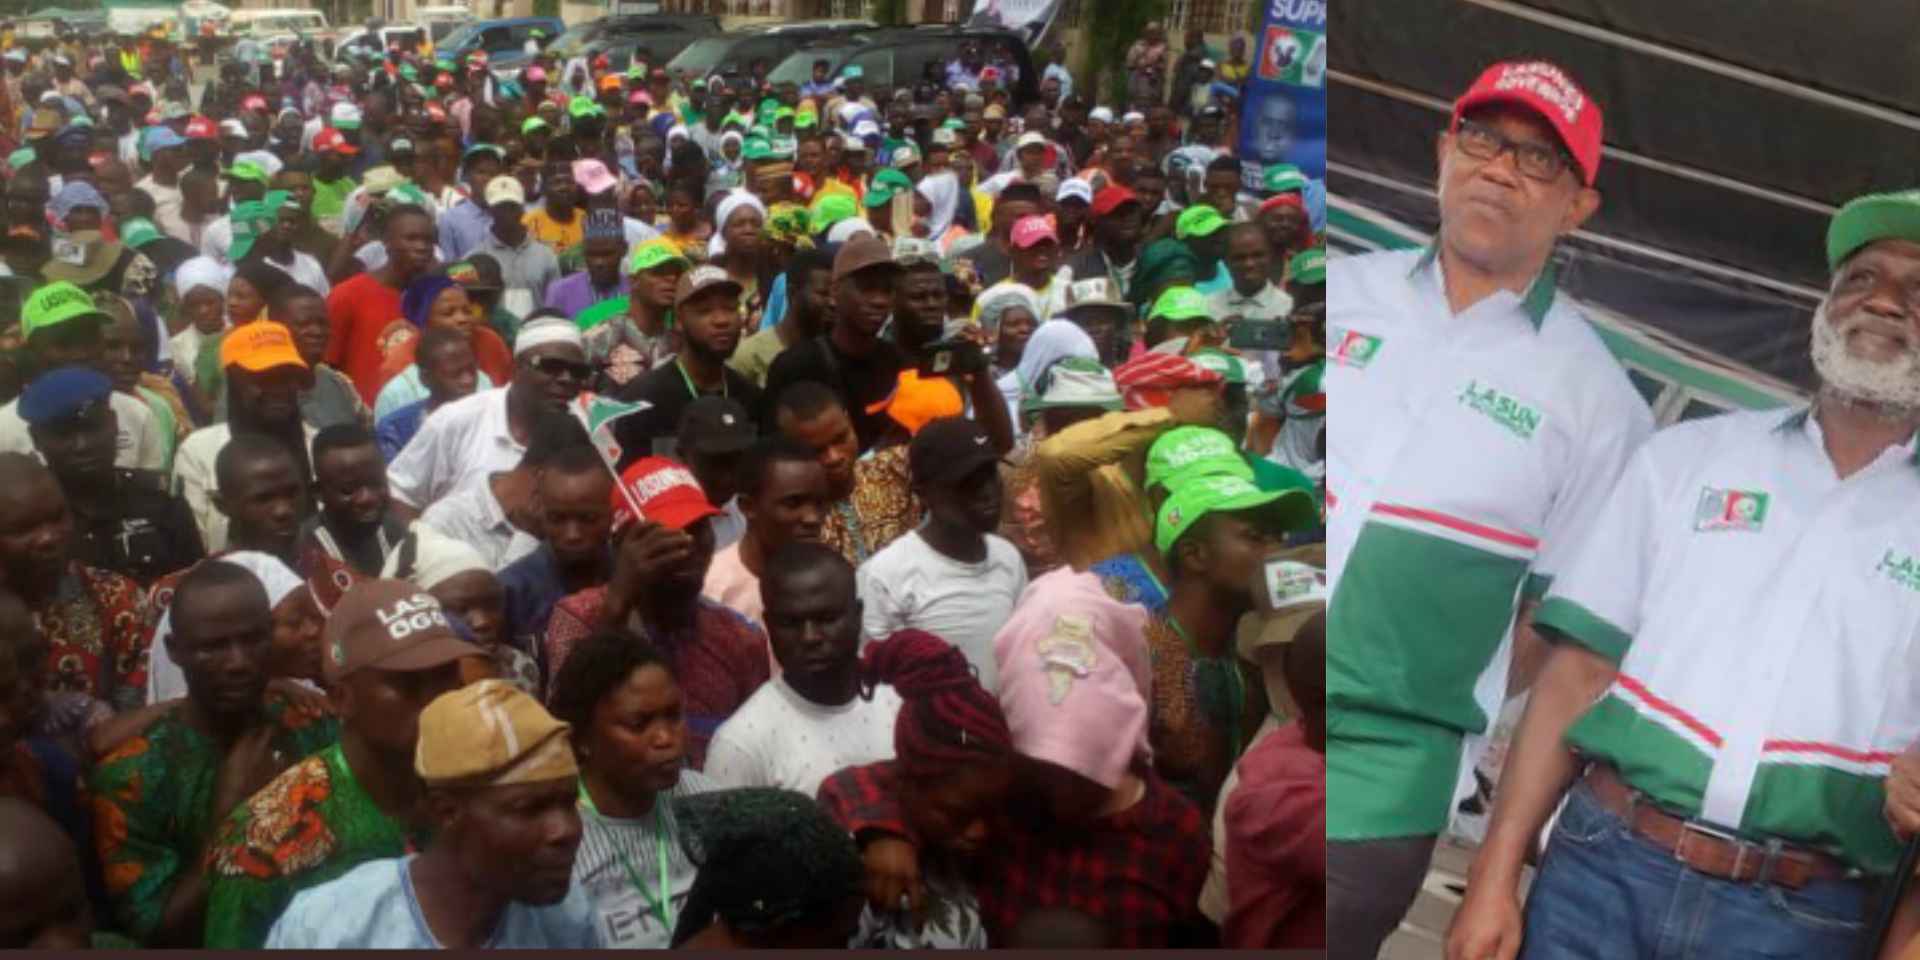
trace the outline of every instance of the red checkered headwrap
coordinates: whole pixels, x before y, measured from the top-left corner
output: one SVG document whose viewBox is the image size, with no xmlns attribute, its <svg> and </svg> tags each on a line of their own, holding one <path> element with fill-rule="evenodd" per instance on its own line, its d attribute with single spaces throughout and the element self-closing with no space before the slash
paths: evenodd
<svg viewBox="0 0 1920 960">
<path fill-rule="evenodd" d="M 1170 401 L 1172 391 L 1182 387 L 1223 385 L 1225 379 L 1218 373 L 1200 366 L 1188 359 L 1174 354 L 1150 351 L 1114 369 L 1114 379 L 1128 410 L 1138 410 L 1166 406 Z"/>
</svg>

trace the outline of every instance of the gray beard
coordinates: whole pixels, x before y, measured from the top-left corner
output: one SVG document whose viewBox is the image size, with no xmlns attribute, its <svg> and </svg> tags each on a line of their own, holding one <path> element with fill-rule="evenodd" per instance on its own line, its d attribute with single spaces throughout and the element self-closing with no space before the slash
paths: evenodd
<svg viewBox="0 0 1920 960">
<path fill-rule="evenodd" d="M 1847 350 L 1846 337 L 1855 325 L 1850 317 L 1830 322 L 1824 302 L 1815 312 L 1813 319 L 1811 357 L 1821 381 L 1821 394 L 1836 401 L 1872 411 L 1889 420 L 1905 421 L 1920 416 L 1920 344 L 1910 343 L 1904 353 L 1888 361 L 1868 361 L 1855 356 Z"/>
</svg>

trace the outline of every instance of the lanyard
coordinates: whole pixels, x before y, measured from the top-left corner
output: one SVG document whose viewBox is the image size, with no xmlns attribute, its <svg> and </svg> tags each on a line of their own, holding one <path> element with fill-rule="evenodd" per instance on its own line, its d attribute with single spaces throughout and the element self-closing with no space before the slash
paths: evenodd
<svg viewBox="0 0 1920 960">
<path fill-rule="evenodd" d="M 674 366 L 681 376 L 690 394 L 690 398 L 696 400 L 700 399 L 701 394 L 677 356 L 674 361 Z M 723 371 L 721 379 L 721 384 L 719 394 L 722 398 L 728 397 L 728 385 Z"/>
<path fill-rule="evenodd" d="M 1221 662 L 1232 679 L 1231 716 L 1226 724 L 1227 743 L 1230 749 L 1229 763 L 1239 756 L 1241 747 L 1241 725 L 1246 696 L 1245 681 L 1237 664 L 1231 655 L 1216 658 L 1203 655 L 1185 629 L 1169 611 L 1165 620 L 1185 643 L 1190 658 L 1196 662 L 1203 660 L 1215 660 Z"/>
<path fill-rule="evenodd" d="M 864 539 L 858 514 L 849 498 L 837 504 L 835 508 L 840 515 L 847 530 L 856 554 L 856 566 L 865 562 L 869 557 L 870 552 Z"/>
<path fill-rule="evenodd" d="M 653 813 L 653 832 L 656 840 L 658 871 L 657 898 L 649 896 L 645 885 L 630 860 L 617 844 L 610 844 L 616 859 L 623 869 L 629 881 L 642 898 L 645 910 L 655 913 L 665 927 L 671 930 L 673 923 L 668 863 L 668 847 L 665 828 L 659 810 L 664 798 L 656 797 Z M 578 786 L 580 803 L 590 812 L 599 815 L 596 805 L 582 782 Z"/>
</svg>

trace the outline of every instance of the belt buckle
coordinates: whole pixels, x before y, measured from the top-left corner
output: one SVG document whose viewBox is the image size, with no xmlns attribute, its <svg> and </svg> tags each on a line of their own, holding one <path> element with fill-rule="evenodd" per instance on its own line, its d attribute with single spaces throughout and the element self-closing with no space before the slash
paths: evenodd
<svg viewBox="0 0 1920 960">
<path fill-rule="evenodd" d="M 1685 853 L 1689 836 L 1696 834 L 1726 842 L 1733 845 L 1736 851 L 1736 857 L 1729 879 L 1739 883 L 1744 860 L 1748 852 L 1748 844 L 1732 832 L 1694 819 L 1682 821 L 1680 836 L 1674 847 L 1673 854 L 1676 860 L 1684 865 L 1697 870 L 1688 860 Z"/>
</svg>

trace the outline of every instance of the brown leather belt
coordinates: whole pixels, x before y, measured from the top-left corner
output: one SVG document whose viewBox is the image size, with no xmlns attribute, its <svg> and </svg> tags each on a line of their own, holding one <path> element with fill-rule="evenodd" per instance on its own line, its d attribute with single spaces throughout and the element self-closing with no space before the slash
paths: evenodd
<svg viewBox="0 0 1920 960">
<path fill-rule="evenodd" d="M 1765 842 L 1748 841 L 1720 827 L 1670 814 L 1647 802 L 1641 802 L 1641 794 L 1622 780 L 1610 765 L 1594 763 L 1583 780 L 1603 807 L 1622 818 L 1633 832 L 1695 871 L 1739 884 L 1772 885 L 1797 890 L 1814 881 L 1851 879 L 1859 874 L 1827 853 L 1777 840 Z"/>
</svg>

